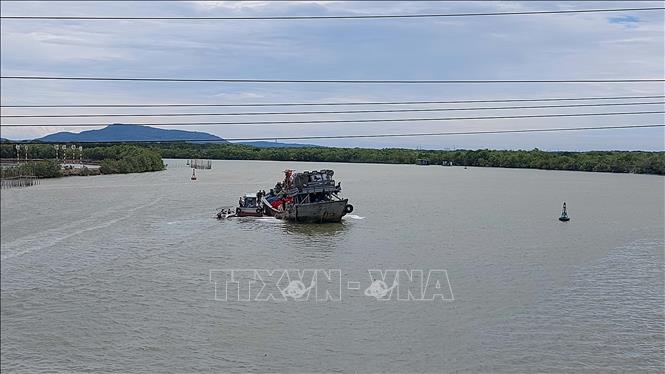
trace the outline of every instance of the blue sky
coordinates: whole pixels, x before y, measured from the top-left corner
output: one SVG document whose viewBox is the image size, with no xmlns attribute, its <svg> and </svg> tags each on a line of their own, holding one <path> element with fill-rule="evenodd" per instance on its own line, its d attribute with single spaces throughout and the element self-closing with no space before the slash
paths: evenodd
<svg viewBox="0 0 665 374">
<path fill-rule="evenodd" d="M 2 75 L 56 75 L 138 77 L 306 79 L 582 79 L 661 78 L 665 75 L 663 11 L 641 12 L 431 19 L 263 21 L 2 21 L 1 60 Z M 368 85 L 260 84 L 33 81 L 2 81 L 2 104 L 131 103 L 208 103 L 441 100 L 643 95 L 664 95 L 663 84 L 459 85 Z M 339 2 L 318 1 L 278 2 L 185 1 L 181 2 L 1 2 L 2 15 L 207 16 L 328 15 L 483 12 L 663 6 L 661 2 Z M 663 128 L 555 133 L 375 139 L 345 139 L 314 142 L 323 145 L 383 147 L 530 149 L 536 147 L 553 150 L 622 149 L 664 150 L 665 134 Z M 185 127 L 227 137 L 277 137 L 281 136 L 459 131 L 663 123 L 663 114 L 648 115 L 551 119 L 528 119 L 483 121 L 318 125 Z M 662 105 L 632 107 L 428 113 L 425 117 L 660 110 Z M 137 109 L 4 109 L 2 114 L 74 113 L 158 113 L 167 111 L 159 108 Z M 64 129 L 50 126 L 27 128 L 2 128 L 2 136 L 13 139 L 33 138 Z M 416 117 L 412 114 L 320 115 L 315 119 L 389 118 Z M 4 120 L 8 123 L 74 123 L 81 119 Z M 173 118 L 128 118 L 121 121 L 130 123 L 172 122 Z M 222 112 L 220 108 L 185 108 L 168 112 Z M 310 116 L 279 116 L 278 120 L 314 119 Z M 221 117 L 196 117 L 195 121 L 215 121 Z M 255 117 L 233 117 L 238 121 L 259 119 Z M 66 128 L 72 132 L 90 128 Z"/>
</svg>

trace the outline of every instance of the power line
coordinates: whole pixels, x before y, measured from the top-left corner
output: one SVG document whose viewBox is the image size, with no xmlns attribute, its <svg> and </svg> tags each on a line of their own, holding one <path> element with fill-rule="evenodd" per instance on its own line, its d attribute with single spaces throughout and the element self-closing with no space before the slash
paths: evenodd
<svg viewBox="0 0 665 374">
<path fill-rule="evenodd" d="M 285 106 L 342 106 L 365 105 L 409 105 L 432 104 L 450 104 L 473 103 L 530 102 L 567 101 L 610 100 L 637 99 L 649 99 L 664 98 L 665 95 L 653 95 L 649 96 L 619 96 L 597 97 L 552 98 L 520 99 L 497 99 L 475 100 L 447 100 L 425 101 L 395 101 L 373 102 L 319 102 L 297 103 L 257 103 L 235 104 L 201 103 L 181 104 L 183 103 L 167 104 L 65 104 L 43 105 L 0 105 L 0 108 L 131 108 L 154 107 L 262 107 Z"/>
<path fill-rule="evenodd" d="M 530 129 L 516 130 L 501 130 L 479 131 L 457 132 L 433 133 L 388 134 L 362 135 L 319 136 L 288 137 L 256 138 L 230 138 L 224 140 L 231 141 L 273 140 L 300 140 L 350 138 L 376 138 L 399 137 L 439 136 L 460 135 L 494 134 L 513 133 L 549 132 L 568 131 L 598 130 L 617 129 L 644 128 L 665 127 L 665 124 L 652 124 L 650 125 L 637 125 L 615 126 L 609 126 L 562 128 Z"/>
<path fill-rule="evenodd" d="M 665 124 L 647 124 L 643 125 L 594 126 L 580 127 L 553 128 L 533 129 L 498 130 L 478 131 L 450 132 L 424 133 L 373 134 L 355 135 L 333 135 L 311 136 L 274 137 L 227 138 L 217 141 L 213 140 L 191 139 L 165 140 L 140 140 L 134 141 L 130 140 L 122 141 L 84 141 L 64 142 L 67 143 L 95 143 L 99 144 L 112 143 L 177 143 L 192 142 L 215 143 L 230 141 L 267 141 L 290 140 L 310 140 L 333 139 L 372 138 L 411 137 L 445 136 L 458 135 L 468 135 L 520 133 L 555 132 L 597 130 L 624 129 L 647 128 L 654 128 L 665 127 Z M 2 144 L 48 144 L 53 142 L 5 142 Z"/>
<path fill-rule="evenodd" d="M 130 81 L 153 82 L 178 82 L 201 83 L 298 83 L 335 84 L 506 84 L 555 83 L 646 83 L 665 82 L 665 79 L 657 78 L 651 78 L 645 79 L 639 78 L 617 79 L 588 79 L 566 80 L 343 80 L 323 79 L 307 80 L 269 79 L 202 78 L 145 78 L 123 77 L 86 77 L 64 76 L 0 76 L 0 79 L 29 80 L 62 80 L 85 81 L 118 81 L 123 82 Z"/>
<path fill-rule="evenodd" d="M 404 19 L 419 18 L 475 17 L 482 16 L 509 16 L 532 15 L 559 14 L 576 14 L 585 13 L 654 11 L 665 9 L 664 7 L 648 7 L 644 8 L 615 8 L 564 10 L 497 12 L 446 13 L 416 14 L 367 15 L 335 15 L 313 16 L 238 16 L 234 17 L 228 16 L 114 16 L 0 16 L 0 19 L 15 20 L 321 20 L 344 19 L 393 19 L 400 18 Z"/>
<path fill-rule="evenodd" d="M 342 120 L 315 120 L 293 121 L 264 121 L 242 122 L 184 122 L 151 123 L 146 125 L 159 126 L 199 126 L 222 125 L 273 125 L 296 124 L 319 124 L 342 123 L 368 123 L 391 122 L 408 122 L 431 121 L 453 121 L 476 120 L 512 119 L 535 118 L 576 117 L 601 116 L 626 115 L 659 114 L 665 113 L 665 111 L 639 111 L 635 112 L 620 112 L 598 113 L 557 114 L 524 115 L 512 116 L 494 116 L 472 117 L 453 117 L 431 118 L 409 118 L 387 119 L 364 119 Z M 60 127 L 76 127 L 107 126 L 107 124 L 92 123 L 74 123 L 70 124 L 0 124 L 0 127 L 37 127 L 41 126 Z"/>
<path fill-rule="evenodd" d="M 200 116 L 242 116 L 265 115 L 298 115 L 321 114 L 352 114 L 375 113 L 389 113 L 422 112 L 457 111 L 497 110 L 532 109 L 559 108 L 594 107 L 619 106 L 652 105 L 663 105 L 665 102 L 630 102 L 628 103 L 612 103 L 590 104 L 555 105 L 521 106 L 487 107 L 453 108 L 402 109 L 368 110 L 332 111 L 308 111 L 286 112 L 244 112 L 222 113 L 172 113 L 130 114 L 54 114 L 26 115 L 0 115 L 0 118 L 80 118 L 103 117 L 177 117 Z"/>
</svg>

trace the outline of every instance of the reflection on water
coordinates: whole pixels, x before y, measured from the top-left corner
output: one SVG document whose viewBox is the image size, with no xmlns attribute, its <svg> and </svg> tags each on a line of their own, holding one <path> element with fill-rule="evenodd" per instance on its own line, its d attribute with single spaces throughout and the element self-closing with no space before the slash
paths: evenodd
<svg viewBox="0 0 665 374">
<path fill-rule="evenodd" d="M 286 234 L 301 236 L 305 239 L 310 239 L 314 240 L 324 238 L 334 239 L 344 231 L 348 226 L 353 226 L 343 221 L 339 223 L 313 224 L 302 224 L 287 222 L 283 225 L 282 228 Z"/>
<path fill-rule="evenodd" d="M 299 262 L 304 267 L 309 266 L 309 260 L 325 258 L 330 257 L 336 249 L 340 240 L 344 240 L 345 231 L 351 229 L 350 225 L 344 222 L 338 223 L 314 224 L 300 224 L 288 222 L 281 226 L 284 234 L 293 247 L 293 251 L 303 258 Z"/>
</svg>

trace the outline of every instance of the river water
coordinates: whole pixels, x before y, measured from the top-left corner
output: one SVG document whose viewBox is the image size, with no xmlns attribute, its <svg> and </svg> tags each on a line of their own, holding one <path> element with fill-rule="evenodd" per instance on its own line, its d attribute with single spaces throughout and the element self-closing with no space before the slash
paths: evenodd
<svg viewBox="0 0 665 374">
<path fill-rule="evenodd" d="M 321 372 L 627 372 L 663 372 L 665 316 L 664 311 L 664 177 L 658 176 L 460 167 L 241 161 L 214 161 L 212 170 L 199 170 L 197 181 L 190 181 L 191 169 L 174 166 L 163 172 L 44 180 L 39 186 L 1 191 L 1 360 L 3 372 Z M 215 220 L 215 209 L 236 204 L 239 195 L 274 185 L 285 168 L 304 169 L 332 168 L 355 209 L 341 224 L 295 225 L 267 218 Z M 311 298 L 261 301 L 221 300 L 221 279 L 212 274 L 220 269 L 292 269 L 326 269 L 334 286 L 337 270 L 341 290 L 327 301 Z M 377 280 L 368 270 L 446 270 L 442 298 L 401 300 L 392 293 L 380 300 L 364 293 Z M 562 202 L 567 201 L 571 221 L 563 224 L 557 220 Z"/>
</svg>

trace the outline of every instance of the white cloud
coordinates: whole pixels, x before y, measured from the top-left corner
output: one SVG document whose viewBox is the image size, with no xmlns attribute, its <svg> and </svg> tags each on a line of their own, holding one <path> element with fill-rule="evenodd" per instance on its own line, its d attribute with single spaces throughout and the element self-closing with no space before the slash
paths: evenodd
<svg viewBox="0 0 665 374">
<path fill-rule="evenodd" d="M 222 9 L 241 10 L 262 8 L 271 7 L 276 5 L 274 1 L 190 1 L 194 6 L 198 8 L 207 10 Z M 296 2 L 281 2 L 276 4 L 283 6 L 288 6 L 306 4 L 326 5 L 336 3 L 333 1 L 298 1 Z"/>
<path fill-rule="evenodd" d="M 541 16 L 403 20 L 286 21 L 192 21 L 80 22 L 2 21 L 2 74 L 141 76 L 336 79 L 489 79 L 659 77 L 665 75 L 663 64 L 663 16 L 661 12 L 643 12 L 634 28 L 608 21 L 622 14 L 545 15 Z M 358 86 L 330 85 L 260 85 L 5 81 L 1 89 L 3 103 L 92 103 L 221 102 L 276 101 L 283 102 L 514 98 L 518 97 L 599 96 L 642 94 L 663 94 L 663 85 L 641 84 L 466 86 Z M 184 15 L 397 14 L 587 8 L 609 7 L 604 3 L 552 2 L 332 2 L 326 1 L 292 2 L 253 2 L 127 3 L 2 3 L 2 14 Z M 203 128 L 224 137 L 241 133 L 246 136 L 302 134 L 336 130 L 301 126 L 240 129 L 236 128 Z M 373 133 L 392 130 L 465 128 L 469 123 L 442 125 L 403 124 L 397 127 L 378 125 L 336 127 L 341 130 Z M 395 139 L 387 140 L 362 140 L 363 144 L 438 145 L 442 139 Z M 604 119 L 529 121 L 528 126 L 604 124 L 610 121 Z M 479 144 L 490 140 L 519 147 L 524 139 L 542 139 L 528 136 L 478 139 L 460 138 L 458 144 Z M 641 147 L 645 138 L 623 131 L 626 146 Z M 43 135 L 50 127 L 12 129 L 12 134 Z M 472 125 L 482 128 L 521 126 L 518 122 L 484 122 Z M 662 120 L 662 117 L 613 118 L 614 123 Z M 566 145 L 574 135 L 552 134 L 546 139 Z M 642 6 L 634 3 L 613 3 L 613 7 Z M 593 145 L 587 135 L 578 138 Z"/>
</svg>

